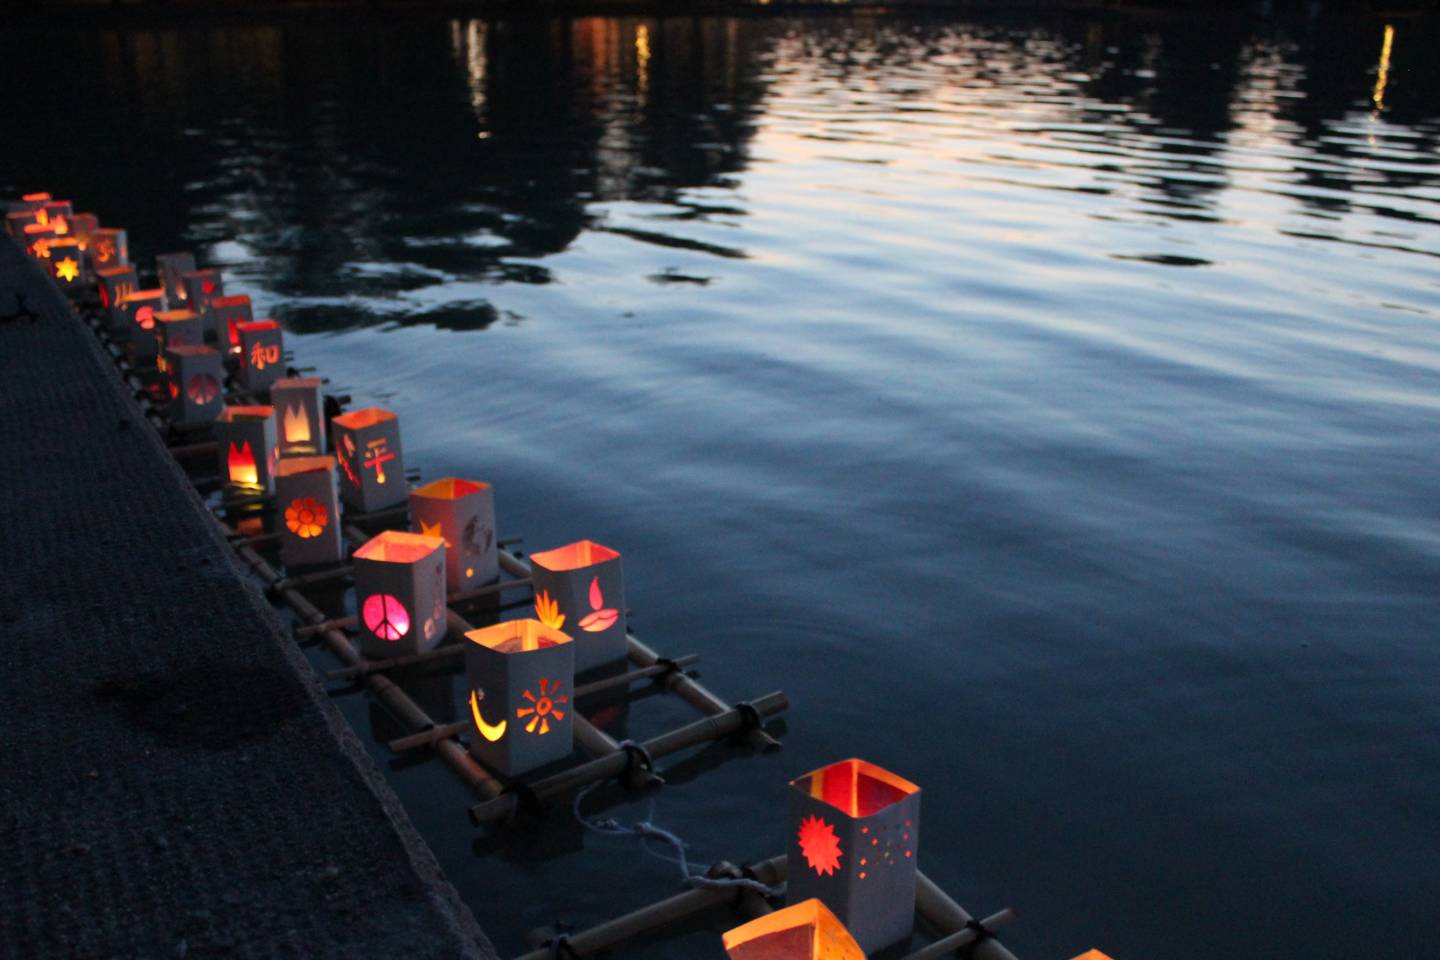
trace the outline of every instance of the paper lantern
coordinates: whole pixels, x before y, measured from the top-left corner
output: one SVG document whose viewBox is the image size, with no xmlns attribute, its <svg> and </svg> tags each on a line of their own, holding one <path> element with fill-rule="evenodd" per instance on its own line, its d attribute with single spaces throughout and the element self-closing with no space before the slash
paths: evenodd
<svg viewBox="0 0 1440 960">
<path fill-rule="evenodd" d="M 332 418 L 331 424 L 340 475 L 341 498 L 347 504 L 365 513 L 405 504 L 408 492 L 405 479 L 398 418 L 394 413 L 380 408 L 366 408 Z"/>
<path fill-rule="evenodd" d="M 397 531 L 383 531 L 354 552 L 354 574 L 361 652 L 369 658 L 384 658 L 425 652 L 435 647 L 446 634 L 446 597 L 442 538 Z"/>
<path fill-rule="evenodd" d="M 325 448 L 326 432 L 321 389 L 324 382 L 321 378 L 283 378 L 275 380 L 270 389 L 271 405 L 276 408 L 281 458 L 319 453 Z"/>
<path fill-rule="evenodd" d="M 69 200 L 52 200 L 42 201 L 36 209 L 36 223 L 53 225 L 58 235 L 66 235 L 69 231 L 69 218 L 73 216 L 73 204 Z"/>
<path fill-rule="evenodd" d="M 223 361 L 218 351 L 203 345 L 181 345 L 167 348 L 164 355 L 170 401 L 169 416 L 173 423 L 185 425 L 211 422 L 218 416 L 224 405 L 223 380 L 224 376 Z"/>
<path fill-rule="evenodd" d="M 11 236 L 21 239 L 25 236 L 25 227 L 35 225 L 35 215 L 34 210 L 12 210 L 6 214 L 6 230 Z"/>
<path fill-rule="evenodd" d="M 50 245 L 64 238 L 47 225 L 31 224 L 23 227 L 22 235 L 20 241 L 26 253 L 35 259 L 46 260 L 50 259 Z"/>
<path fill-rule="evenodd" d="M 469 685 L 468 704 L 475 729 L 470 741 L 470 753 L 501 775 L 516 776 L 569 756 L 573 751 L 573 714 L 574 646 L 570 635 L 531 619 L 506 621 L 493 626 L 468 632 L 465 652 L 467 680 Z"/>
<path fill-rule="evenodd" d="M 271 494 L 274 490 L 274 470 L 278 457 L 274 412 L 271 406 L 225 406 L 216 419 L 214 429 L 217 442 L 221 477 L 228 489 L 238 492 Z"/>
<path fill-rule="evenodd" d="M 183 293 L 177 305 L 183 305 L 193 310 L 205 318 L 209 317 L 208 311 L 210 303 L 213 299 L 224 295 L 222 274 L 219 269 L 208 268 L 188 271 L 180 275 Z"/>
<path fill-rule="evenodd" d="M 120 297 L 135 291 L 138 287 L 138 274 L 132 265 L 117 265 L 106 267 L 100 267 L 95 271 L 98 295 L 102 307 L 108 309 L 114 305 Z"/>
<path fill-rule="evenodd" d="M 425 534 L 443 537 L 446 546 L 447 586 L 454 594 L 498 579 L 499 573 L 495 528 L 493 492 L 490 484 L 450 477 L 438 480 L 411 492 L 409 496 L 412 529 Z"/>
<path fill-rule="evenodd" d="M 1113 960 L 1108 955 L 1097 949 L 1091 949 L 1071 960 Z"/>
<path fill-rule="evenodd" d="M 200 318 L 195 312 L 187 309 L 157 311 L 154 315 L 156 338 L 158 342 L 158 350 L 161 354 L 170 347 L 203 345 L 203 331 Z"/>
<path fill-rule="evenodd" d="M 49 255 L 45 262 L 52 277 L 68 296 L 76 296 L 84 289 L 86 274 L 86 255 L 79 240 L 72 237 L 58 237 L 49 241 L 48 246 Z"/>
<path fill-rule="evenodd" d="M 760 917 L 723 934 L 723 945 L 731 960 L 865 960 L 865 954 L 840 920 L 819 899 L 811 898 Z"/>
<path fill-rule="evenodd" d="M 818 897 L 835 913 L 868 955 L 910 937 L 915 909 L 920 793 L 919 787 L 873 764 L 851 758 L 822 768 L 790 782 L 790 829 L 787 853 L 787 898 L 792 902 Z"/>
<path fill-rule="evenodd" d="M 246 295 L 231 295 L 212 299 L 210 303 L 208 327 L 212 330 L 211 338 L 221 345 L 222 351 L 239 354 L 240 348 L 239 324 L 253 322 L 253 311 L 250 297 Z"/>
<path fill-rule="evenodd" d="M 98 219 L 94 213 L 75 213 L 69 218 L 70 235 L 80 242 L 83 249 L 88 249 L 90 237 L 99 227 Z"/>
<path fill-rule="evenodd" d="M 156 255 L 156 266 L 160 284 L 170 300 L 178 305 L 187 303 L 188 295 L 182 276 L 196 270 L 196 263 L 193 255 L 187 251 Z"/>
<path fill-rule="evenodd" d="M 333 455 L 282 458 L 275 468 L 276 508 L 276 529 L 279 533 L 282 560 L 288 568 L 324 564 L 338 564 L 344 559 L 340 512 L 335 477 L 335 461 Z"/>
<path fill-rule="evenodd" d="M 627 653 L 625 603 L 621 555 L 613 549 L 587 540 L 531 555 L 536 617 L 547 625 L 570 632 L 575 642 L 575 659 L 577 673 L 625 659 Z"/>
<path fill-rule="evenodd" d="M 90 232 L 86 241 L 90 260 L 97 272 L 102 268 L 129 265 L 128 241 L 126 231 L 122 229 L 112 228 L 100 228 Z"/>
<path fill-rule="evenodd" d="M 141 290 L 133 290 L 115 300 L 110 309 L 110 332 L 117 341 L 133 343 L 138 356 L 154 355 L 155 350 L 155 314 L 167 309 L 163 290 L 157 289 Z"/>
<path fill-rule="evenodd" d="M 267 391 L 274 382 L 283 376 L 285 369 L 283 355 L 283 333 L 277 321 L 267 319 L 237 324 L 240 341 L 240 365 L 238 379 L 243 387 L 253 392 Z"/>
</svg>

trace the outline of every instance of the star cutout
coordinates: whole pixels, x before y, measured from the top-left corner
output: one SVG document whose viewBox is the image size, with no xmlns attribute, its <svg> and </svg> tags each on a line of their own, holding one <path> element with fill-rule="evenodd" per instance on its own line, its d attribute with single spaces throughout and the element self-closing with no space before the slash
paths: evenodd
<svg viewBox="0 0 1440 960">
<path fill-rule="evenodd" d="M 77 278 L 79 271 L 79 266 L 76 260 L 70 258 L 66 258 L 57 262 L 55 268 L 57 276 L 69 281 L 73 281 Z"/>
</svg>

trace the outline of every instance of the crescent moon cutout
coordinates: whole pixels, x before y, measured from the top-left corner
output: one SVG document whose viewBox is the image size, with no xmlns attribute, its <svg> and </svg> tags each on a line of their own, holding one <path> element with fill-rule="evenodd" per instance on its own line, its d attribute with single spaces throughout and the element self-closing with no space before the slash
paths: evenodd
<svg viewBox="0 0 1440 960">
<path fill-rule="evenodd" d="M 508 718 L 497 725 L 487 724 L 483 719 L 475 692 L 472 688 L 469 700 L 473 717 L 480 732 L 488 741 L 493 742 L 499 741 L 505 734 L 508 724 Z"/>
</svg>

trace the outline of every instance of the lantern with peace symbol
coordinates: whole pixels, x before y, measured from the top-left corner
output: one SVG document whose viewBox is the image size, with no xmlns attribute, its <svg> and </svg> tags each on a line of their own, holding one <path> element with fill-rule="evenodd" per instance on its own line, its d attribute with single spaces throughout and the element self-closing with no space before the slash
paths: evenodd
<svg viewBox="0 0 1440 960">
<path fill-rule="evenodd" d="M 446 600 L 444 542 L 442 538 L 388 530 L 375 536 L 354 553 L 354 575 L 361 653 L 370 658 L 385 658 L 425 652 L 437 646 L 446 633 Z"/>
</svg>

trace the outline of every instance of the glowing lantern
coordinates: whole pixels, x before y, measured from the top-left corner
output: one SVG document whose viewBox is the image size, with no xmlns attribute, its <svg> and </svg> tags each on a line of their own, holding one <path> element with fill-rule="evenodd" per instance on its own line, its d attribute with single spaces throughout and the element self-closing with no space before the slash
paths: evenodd
<svg viewBox="0 0 1440 960">
<path fill-rule="evenodd" d="M 246 389 L 256 392 L 267 391 L 276 380 L 282 377 L 285 371 L 283 355 L 283 333 L 277 321 L 269 319 L 237 324 L 241 347 L 240 358 L 239 381 Z"/>
<path fill-rule="evenodd" d="M 74 214 L 72 201 L 57 201 L 52 199 L 41 203 L 36 209 L 36 222 L 52 226 L 58 235 L 65 235 L 69 233 L 69 220 Z"/>
<path fill-rule="evenodd" d="M 372 512 L 406 503 L 408 493 L 405 480 L 398 419 L 394 413 L 380 408 L 366 408 L 335 417 L 331 422 L 335 449 L 340 470 L 341 497 L 345 503 L 363 512 Z"/>
<path fill-rule="evenodd" d="M 114 228 L 99 228 L 90 232 L 87 238 L 87 252 L 93 265 L 98 270 L 103 267 L 123 266 L 129 264 L 128 240 L 126 230 Z"/>
<path fill-rule="evenodd" d="M 90 246 L 90 240 L 93 233 L 99 229 L 98 219 L 93 213 L 76 213 L 69 219 L 70 235 L 79 242 L 81 250 L 86 252 L 86 281 L 94 281 L 94 269 L 99 265 Z"/>
<path fill-rule="evenodd" d="M 196 270 L 196 263 L 193 255 L 187 251 L 156 255 L 156 265 L 159 281 L 169 300 L 178 304 L 187 303 L 188 296 L 182 276 Z"/>
<path fill-rule="evenodd" d="M 69 237 L 60 237 L 48 241 L 48 258 L 46 262 L 53 278 L 69 296 L 77 295 L 84 287 L 84 280 L 86 257 L 79 240 Z"/>
<path fill-rule="evenodd" d="M 239 324 L 253 322 L 253 311 L 250 297 L 246 295 L 232 295 L 212 299 L 209 306 L 209 321 L 206 325 L 211 328 L 215 338 L 224 352 L 239 353 L 240 347 Z"/>
<path fill-rule="evenodd" d="M 163 291 L 159 289 L 133 290 L 115 300 L 110 309 L 110 333 L 118 341 L 135 343 L 138 356 L 154 355 L 155 349 L 155 314 L 166 309 Z"/>
<path fill-rule="evenodd" d="M 138 288 L 138 277 L 135 268 L 129 265 L 116 265 L 118 266 L 98 267 L 96 271 L 97 291 L 102 307 L 111 308 L 121 296 L 131 293 Z"/>
<path fill-rule="evenodd" d="M 342 562 L 344 556 L 334 458 L 327 455 L 281 459 L 276 467 L 276 507 L 282 560 L 288 568 Z"/>
<path fill-rule="evenodd" d="M 503 776 L 516 776 L 569 756 L 573 751 L 573 712 L 574 646 L 570 635 L 534 620 L 515 620 L 468 632 L 465 653 L 468 686 L 467 704 L 476 730 L 469 743 L 472 755 Z"/>
<path fill-rule="evenodd" d="M 1097 949 L 1091 949 L 1071 960 L 1112 960 L 1108 955 Z"/>
<path fill-rule="evenodd" d="M 212 348 L 200 345 L 181 345 L 167 348 L 164 354 L 170 399 L 169 416 L 172 422 L 179 424 L 194 424 L 211 422 L 218 416 L 224 405 L 222 386 L 224 373 L 221 355 Z"/>
<path fill-rule="evenodd" d="M 625 658 L 627 651 L 623 575 L 620 552 L 587 540 L 531 555 L 536 615 L 544 623 L 570 633 L 576 642 L 575 657 L 577 674 Z"/>
<path fill-rule="evenodd" d="M 271 405 L 275 407 L 278 421 L 281 457 L 298 456 L 317 453 L 325 448 L 325 422 L 321 392 L 323 380 L 319 378 L 283 378 L 275 380 L 270 389 Z"/>
<path fill-rule="evenodd" d="M 411 492 L 409 497 L 412 528 L 419 532 L 444 537 L 446 548 L 448 589 L 454 593 L 496 580 L 499 574 L 495 527 L 493 492 L 490 484 L 451 477 L 435 481 Z"/>
<path fill-rule="evenodd" d="M 437 646 L 446 633 L 446 598 L 442 539 L 398 531 L 383 531 L 354 552 L 354 578 L 360 625 L 359 639 L 361 652 L 368 657 L 381 658 L 425 652 Z"/>
<path fill-rule="evenodd" d="M 270 406 L 225 406 L 215 421 L 214 429 L 218 448 L 221 475 L 228 488 L 247 493 L 274 493 L 274 468 L 278 459 L 274 411 Z"/>
<path fill-rule="evenodd" d="M 187 309 L 156 311 L 153 315 L 155 323 L 155 331 L 160 353 L 172 347 L 203 345 L 203 332 L 199 315 Z"/>
<path fill-rule="evenodd" d="M 723 936 L 724 947 L 731 960 L 865 960 L 865 955 L 844 925 L 820 900 L 812 898 L 770 913 L 726 932 Z"/>
<path fill-rule="evenodd" d="M 183 293 L 179 303 L 200 314 L 207 327 L 213 328 L 213 323 L 210 319 L 209 307 L 212 300 L 224 295 L 222 274 L 219 269 L 208 268 L 188 271 L 180 275 Z"/>
<path fill-rule="evenodd" d="M 26 252 L 31 256 L 37 259 L 46 260 L 50 259 L 50 245 L 61 239 L 51 226 L 33 223 L 23 227 L 22 232 L 21 242 Z"/>
<path fill-rule="evenodd" d="M 852 758 L 814 771 L 790 783 L 790 837 L 787 850 L 787 897 L 793 903 L 816 896 L 836 914 L 866 953 L 874 953 L 910 936 L 914 921 L 920 800 L 919 787 L 875 765 Z"/>
</svg>

